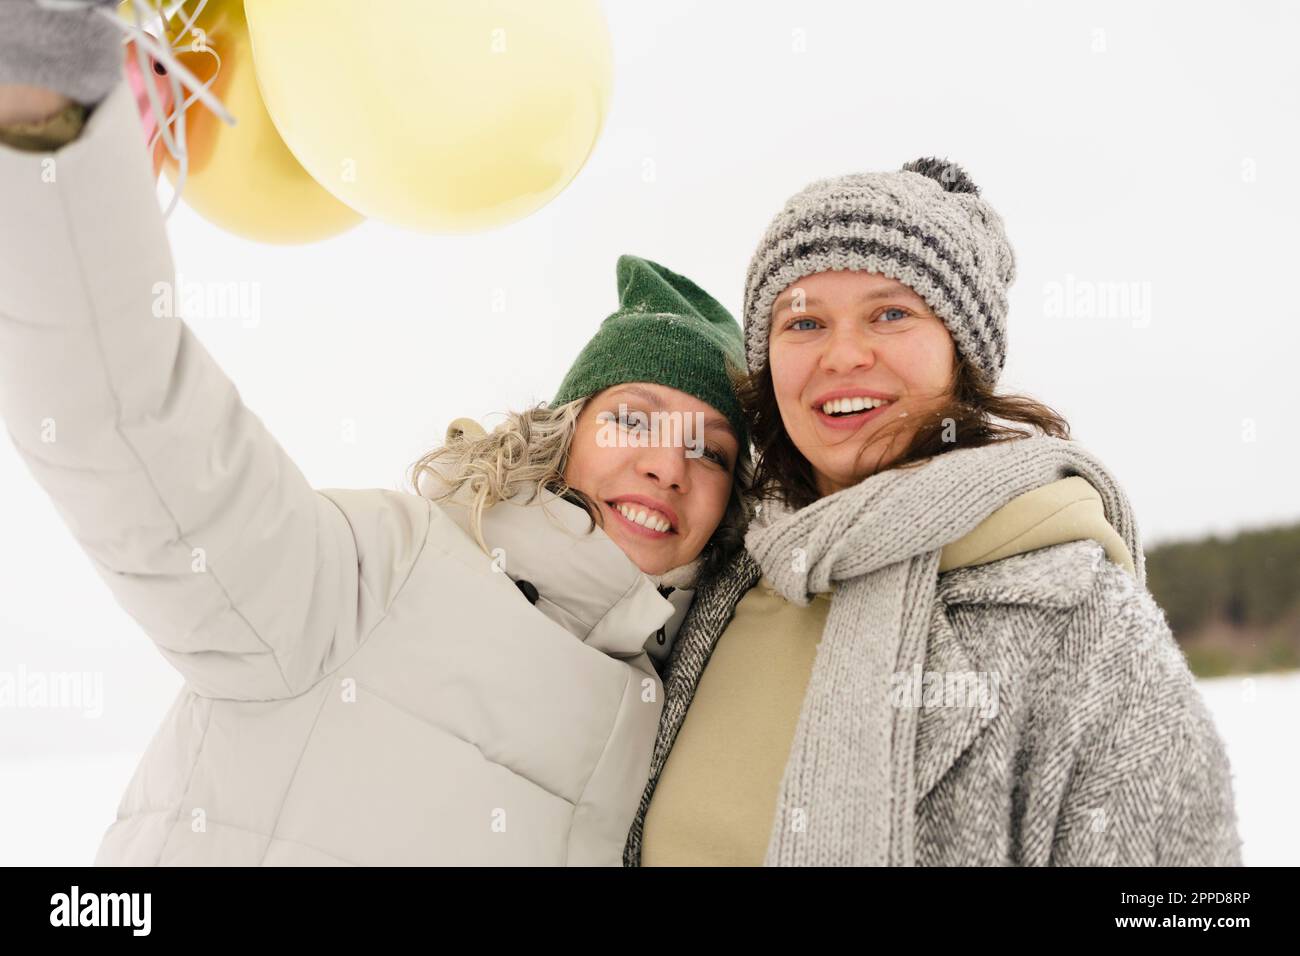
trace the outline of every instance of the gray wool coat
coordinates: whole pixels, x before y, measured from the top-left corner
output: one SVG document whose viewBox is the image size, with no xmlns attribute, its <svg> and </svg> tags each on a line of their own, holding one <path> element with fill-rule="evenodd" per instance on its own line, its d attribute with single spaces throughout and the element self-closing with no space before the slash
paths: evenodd
<svg viewBox="0 0 1300 956">
<path fill-rule="evenodd" d="M 914 754 L 916 797 L 914 860 L 924 866 L 1075 865 L 1242 865 L 1230 769 L 1224 746 L 1159 606 L 1127 572 L 1108 561 L 1098 543 L 1078 540 L 940 574 L 927 641 L 924 671 L 997 674 L 997 708 L 925 706 L 919 715 Z M 624 865 L 639 866 L 645 813 L 708 659 L 743 594 L 758 582 L 762 570 L 744 550 L 715 578 L 702 584 L 663 671 L 665 700 L 648 779 L 624 852 Z"/>
</svg>

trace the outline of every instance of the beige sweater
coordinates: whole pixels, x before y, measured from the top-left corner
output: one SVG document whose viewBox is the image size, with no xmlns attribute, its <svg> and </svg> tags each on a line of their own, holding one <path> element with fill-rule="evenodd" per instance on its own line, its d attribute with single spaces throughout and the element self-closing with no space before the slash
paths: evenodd
<svg viewBox="0 0 1300 956">
<path fill-rule="evenodd" d="M 805 608 L 787 602 L 763 579 L 742 598 L 710 657 L 646 813 L 641 863 L 646 866 L 760 866 L 767 846 L 776 799 L 813 662 L 830 605 L 830 594 L 822 594 Z M 1015 498 L 941 553 L 940 571 L 981 564 L 1058 543 L 1089 539 L 1101 542 L 1111 560 L 1132 572 L 1133 561 L 1118 533 L 1106 523 L 1099 494 L 1082 478 L 1071 476 Z"/>
</svg>

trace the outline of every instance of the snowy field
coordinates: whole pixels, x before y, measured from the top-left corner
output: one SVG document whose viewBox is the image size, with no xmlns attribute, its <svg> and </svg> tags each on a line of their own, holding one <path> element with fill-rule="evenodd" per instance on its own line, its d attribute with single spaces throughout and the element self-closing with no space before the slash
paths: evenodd
<svg viewBox="0 0 1300 956">
<path fill-rule="evenodd" d="M 1246 865 L 1300 865 L 1300 828 L 1294 812 L 1294 796 L 1300 788 L 1300 766 L 1293 734 L 1300 725 L 1300 674 L 1207 680 L 1199 683 L 1227 745 L 1233 770 Z M 0 865 L 84 865 L 92 862 L 102 832 L 113 819 L 117 803 L 139 759 L 136 753 L 110 753 L 101 755 L 53 758 L 28 757 L 0 760 Z"/>
</svg>

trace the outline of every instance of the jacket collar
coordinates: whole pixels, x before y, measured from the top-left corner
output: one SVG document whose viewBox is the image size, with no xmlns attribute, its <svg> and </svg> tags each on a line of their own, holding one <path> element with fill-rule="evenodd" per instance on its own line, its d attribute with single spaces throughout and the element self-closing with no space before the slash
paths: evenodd
<svg viewBox="0 0 1300 956">
<path fill-rule="evenodd" d="M 989 675 L 958 638 L 947 614 L 940 611 L 932 616 L 923 663 L 913 667 L 909 679 L 916 690 L 908 697 L 921 707 L 917 716 L 914 753 L 915 801 L 918 805 L 989 724 L 1004 701 L 998 698 L 985 712 L 975 706 L 944 706 L 942 682 L 957 675 L 975 675 L 986 686 L 997 678 Z M 1005 689 L 993 682 L 990 689 L 1000 697 Z M 940 682 L 937 694 L 934 689 L 936 680 Z"/>
<path fill-rule="evenodd" d="M 943 608 L 966 604 L 1026 604 L 1042 607 L 1068 608 L 1075 606 L 1085 597 L 1106 559 L 1102 546 L 1091 540 L 1068 542 L 1015 555 L 987 564 L 963 568 L 940 574 L 935 598 Z M 932 706 L 923 706 L 918 716 L 915 751 L 916 801 L 922 800 L 991 723 L 997 711 L 983 712 L 976 707 L 945 706 L 931 694 Z M 948 614 L 938 610 L 933 616 L 927 639 L 924 664 L 913 680 L 924 681 L 926 673 L 941 675 L 978 674 L 987 687 L 997 674 L 957 637 Z M 993 682 L 990 687 L 998 696 L 996 707 L 1004 706 L 1006 689 Z M 922 702 L 927 694 L 922 687 Z"/>
<path fill-rule="evenodd" d="M 666 659 L 677 631 L 689 608 L 693 591 L 656 587 L 655 581 L 641 571 L 598 525 L 593 530 L 586 510 L 545 490 L 530 503 L 523 494 L 484 510 L 480 528 L 491 555 L 483 558 L 493 571 L 507 575 L 526 595 L 535 588 L 537 609 L 585 643 L 614 657 L 631 657 L 644 650 L 657 660 Z M 452 500 L 438 502 L 444 512 L 473 540 L 470 509 Z"/>
<path fill-rule="evenodd" d="M 1094 586 L 1094 581 L 1106 563 L 1106 553 L 1100 543 L 1086 539 L 1064 542 L 1009 556 L 990 563 L 955 569 L 939 575 L 936 595 L 944 605 L 971 604 L 1029 604 L 1042 607 L 1069 608 L 1076 606 Z"/>
</svg>

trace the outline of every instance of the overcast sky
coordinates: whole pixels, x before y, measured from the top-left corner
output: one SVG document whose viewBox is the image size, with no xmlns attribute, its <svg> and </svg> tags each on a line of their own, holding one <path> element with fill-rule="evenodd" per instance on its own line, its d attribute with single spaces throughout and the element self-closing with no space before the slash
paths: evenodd
<svg viewBox="0 0 1300 956">
<path fill-rule="evenodd" d="M 461 414 L 493 423 L 492 413 L 548 399 L 577 351 L 616 304 L 614 263 L 621 252 L 647 256 L 694 278 L 739 315 L 746 263 L 767 223 L 789 194 L 816 177 L 894 168 L 919 155 L 941 155 L 964 166 L 1005 220 L 1018 258 L 1004 386 L 1030 393 L 1066 414 L 1078 439 L 1102 457 L 1130 493 L 1145 543 L 1300 519 L 1296 472 L 1300 425 L 1290 407 L 1299 373 L 1300 74 L 1298 5 L 1277 0 L 1232 3 L 796 3 L 660 1 L 607 3 L 616 66 L 612 113 L 587 167 L 554 202 L 524 221 L 480 236 L 428 236 L 369 222 L 330 241 L 288 249 L 225 235 L 181 205 L 168 223 L 182 281 L 256 283 L 260 320 L 196 319 L 190 324 L 315 487 L 398 487 L 406 468 Z M 10 543 L 0 547 L 0 629 L 30 667 L 135 668 L 139 720 L 96 731 L 132 744 L 179 683 L 111 599 L 8 441 L 0 457 Z"/>
<path fill-rule="evenodd" d="M 179 270 L 186 280 L 258 282 L 261 319 L 254 329 L 227 318 L 192 322 L 258 412 L 318 486 L 389 486 L 452 417 L 487 414 L 549 398 L 578 349 L 615 305 L 614 262 L 623 251 L 644 255 L 693 277 L 739 315 L 746 264 L 766 224 L 789 195 L 817 176 L 896 168 L 917 155 L 937 154 L 964 165 L 1004 218 L 1019 262 L 1011 297 L 1009 359 L 1003 382 L 1058 407 L 1128 487 L 1147 541 L 1300 518 L 1295 470 L 1300 431 L 1288 402 L 1300 345 L 1300 300 L 1294 292 L 1300 217 L 1300 17 L 1295 4 L 1063 4 L 1036 2 L 924 4 L 715 2 L 607 3 L 616 60 L 612 115 L 588 164 L 565 193 L 531 218 L 484 235 L 435 237 L 368 222 L 339 238 L 289 249 L 231 238 L 180 207 L 169 224 Z M 341 419 L 356 420 L 355 445 L 341 442 Z"/>
</svg>

